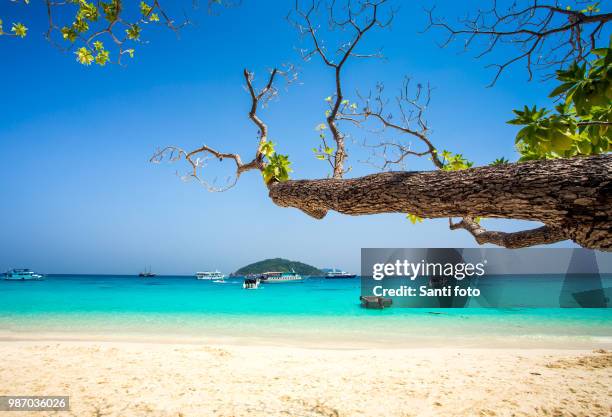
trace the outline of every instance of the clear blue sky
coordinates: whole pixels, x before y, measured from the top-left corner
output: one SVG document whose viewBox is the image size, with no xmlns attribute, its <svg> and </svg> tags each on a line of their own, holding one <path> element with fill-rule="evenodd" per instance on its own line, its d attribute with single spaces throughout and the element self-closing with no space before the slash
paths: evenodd
<svg viewBox="0 0 612 417">
<path fill-rule="evenodd" d="M 209 193 L 196 183 L 183 183 L 174 174 L 179 165 L 151 165 L 147 160 L 158 146 L 174 144 L 190 148 L 202 143 L 251 156 L 257 133 L 246 117 L 249 101 L 243 88 L 242 69 L 247 66 L 261 76 L 269 67 L 292 61 L 301 68 L 300 83 L 281 93 L 281 98 L 261 113 L 280 152 L 290 154 L 296 178 L 325 177 L 328 167 L 313 158 L 311 148 L 317 144 L 316 127 L 325 109 L 323 98 L 333 93 L 333 76 L 318 60 L 302 63 L 296 50 L 302 44 L 294 28 L 284 18 L 293 2 L 245 0 L 242 6 L 210 17 L 204 10 L 189 12 L 197 24 L 183 30 L 179 40 L 168 30 L 147 31 L 144 36 L 151 43 L 137 47 L 135 59 L 126 67 L 88 68 L 76 64 L 72 54 L 59 52 L 44 40 L 44 9 L 31 4 L 26 21 L 31 28 L 25 40 L 0 38 L 2 97 L 0 104 L 0 181 L 2 237 L 0 241 L 0 269 L 30 267 L 45 273 L 135 273 L 148 264 L 158 273 L 184 273 L 217 268 L 228 273 L 247 263 L 270 257 L 284 257 L 324 267 L 335 266 L 358 272 L 360 247 L 475 247 L 473 239 L 465 231 L 449 231 L 446 218 L 413 225 L 400 214 L 352 217 L 332 213 L 318 222 L 295 210 L 274 206 L 258 173 L 246 173 L 235 188 L 225 193 Z M 458 46 L 439 50 L 440 32 L 419 33 L 427 19 L 420 3 L 404 2 L 391 29 L 376 33 L 364 43 L 364 52 L 384 45 L 385 60 L 351 62 L 347 67 L 345 90 L 351 95 L 357 86 L 366 91 L 381 79 L 390 91 L 400 86 L 404 74 L 436 87 L 427 117 L 434 131 L 432 139 L 441 148 L 462 152 L 478 166 L 501 156 L 516 160 L 513 144 L 516 128 L 506 124 L 512 109 L 527 103 L 545 104 L 550 85 L 527 81 L 523 67 L 515 66 L 492 88 L 485 88 L 493 74 L 470 54 L 457 54 Z M 365 155 L 355 146 L 350 150 L 355 176 L 369 171 L 356 162 Z M 439 5 L 440 12 L 457 17 L 467 10 L 453 8 L 457 1 Z M 514 230 L 521 226 L 514 222 L 487 221 L 488 226 Z M 0 19 L 18 10 L 5 1 L 0 5 Z M 414 161 L 408 169 L 427 169 L 426 161 Z"/>
</svg>

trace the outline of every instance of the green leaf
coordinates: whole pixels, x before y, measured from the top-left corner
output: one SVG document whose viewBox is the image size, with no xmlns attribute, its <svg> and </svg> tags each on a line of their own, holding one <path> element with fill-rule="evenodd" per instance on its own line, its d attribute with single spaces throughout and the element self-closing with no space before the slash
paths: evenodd
<svg viewBox="0 0 612 417">
<path fill-rule="evenodd" d="M 106 21 L 113 22 L 117 20 L 119 16 L 119 12 L 121 8 L 120 0 L 112 0 L 108 3 L 102 2 L 100 4 L 104 13 Z"/>
<path fill-rule="evenodd" d="M 268 158 L 268 162 L 262 172 L 263 177 L 266 184 L 274 180 L 281 182 L 289 180 L 289 173 L 293 171 L 290 167 L 291 164 L 289 160 L 287 155 L 283 155 L 275 153 Z"/>
<path fill-rule="evenodd" d="M 591 50 L 591 53 L 597 56 L 605 56 L 608 54 L 609 48 L 599 48 Z"/>
<path fill-rule="evenodd" d="M 68 41 L 73 42 L 75 41 L 78 35 L 76 31 L 73 29 L 68 27 L 64 27 L 59 31 L 61 31 L 63 39 Z"/>
<path fill-rule="evenodd" d="M 141 0 L 140 5 L 140 11 L 143 16 L 146 17 L 152 12 L 153 8 L 145 2 Z"/>
<path fill-rule="evenodd" d="M 92 3 L 88 3 L 84 0 L 80 0 L 79 4 L 80 6 L 78 13 L 77 11 L 76 19 L 81 20 L 86 19 L 91 21 L 95 21 L 99 18 L 99 13 L 97 7 Z"/>
<path fill-rule="evenodd" d="M 553 151 L 560 154 L 572 148 L 573 142 L 572 138 L 565 134 L 557 131 L 551 139 L 551 146 Z"/>
<path fill-rule="evenodd" d="M 496 166 L 509 164 L 509 159 L 508 161 L 505 157 L 501 157 L 494 160 L 490 165 L 492 166 Z"/>
<path fill-rule="evenodd" d="M 100 50 L 102 51 L 99 51 L 95 58 L 95 62 L 99 65 L 104 67 L 109 60 L 109 51 L 104 50 Z"/>
<path fill-rule="evenodd" d="M 413 214 L 408 214 L 407 213 L 406 218 L 408 218 L 412 224 L 421 223 L 423 220 L 423 218 Z"/>
<path fill-rule="evenodd" d="M 473 166 L 473 162 L 468 161 L 464 158 L 462 154 L 453 154 L 447 150 L 443 150 L 441 154 L 442 156 L 443 170 L 452 171 L 460 170 L 469 168 Z"/>
<path fill-rule="evenodd" d="M 275 151 L 274 147 L 275 147 L 274 143 L 270 141 L 265 141 L 261 146 L 260 151 L 265 157 L 269 158 L 273 155 Z"/>
<path fill-rule="evenodd" d="M 139 25 L 135 24 L 131 24 L 126 31 L 127 38 L 133 40 L 137 40 L 140 38 L 141 28 Z"/>
<path fill-rule="evenodd" d="M 81 47 L 75 52 L 76 56 L 76 59 L 80 64 L 88 66 L 94 61 L 94 57 L 92 53 L 89 49 L 85 47 Z"/>
<path fill-rule="evenodd" d="M 566 82 L 556 87 L 549 95 L 550 98 L 555 97 L 566 92 L 566 91 L 575 86 L 575 82 Z"/>
<path fill-rule="evenodd" d="M 77 19 L 72 25 L 72 30 L 73 30 L 77 33 L 83 33 L 88 31 L 89 29 L 89 25 L 85 20 L 81 19 Z"/>
<path fill-rule="evenodd" d="M 11 30 L 15 35 L 16 36 L 21 38 L 25 38 L 28 28 L 21 23 L 17 22 L 19 23 L 13 23 Z"/>
</svg>

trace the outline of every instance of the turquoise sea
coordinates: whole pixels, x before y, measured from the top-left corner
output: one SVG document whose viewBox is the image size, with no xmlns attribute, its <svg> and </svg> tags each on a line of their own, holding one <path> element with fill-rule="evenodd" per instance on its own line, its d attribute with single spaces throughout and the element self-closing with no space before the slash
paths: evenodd
<svg viewBox="0 0 612 417">
<path fill-rule="evenodd" d="M 519 347 L 612 347 L 612 309 L 592 308 L 524 308 L 496 309 L 490 308 L 434 309 L 393 308 L 382 310 L 367 310 L 360 307 L 360 279 L 328 280 L 310 277 L 300 283 L 268 284 L 257 290 L 243 290 L 241 278 L 230 278 L 223 284 L 182 276 L 161 276 L 145 279 L 133 276 L 50 275 L 44 281 L 0 282 L 0 339 L 25 339 L 46 335 L 51 338 L 81 338 L 94 337 L 130 339 L 180 340 L 264 343 L 273 342 L 311 346 L 331 344 L 342 346 L 386 345 L 391 347 L 443 345 Z"/>
</svg>

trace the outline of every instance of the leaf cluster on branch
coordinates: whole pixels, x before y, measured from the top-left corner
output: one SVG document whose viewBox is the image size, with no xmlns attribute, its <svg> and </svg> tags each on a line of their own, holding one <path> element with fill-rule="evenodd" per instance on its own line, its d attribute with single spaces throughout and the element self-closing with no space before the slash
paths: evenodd
<svg viewBox="0 0 612 417">
<path fill-rule="evenodd" d="M 541 108 L 525 106 L 523 110 L 513 110 L 517 117 L 507 123 L 525 126 L 518 133 L 516 137 L 517 148 L 521 155 L 521 161 L 606 153 L 612 151 L 612 39 L 609 47 L 592 50 L 592 62 L 580 64 L 574 62 L 566 69 L 557 70 L 556 77 L 562 83 L 551 92 L 550 97 L 561 100 L 554 112 Z"/>
<path fill-rule="evenodd" d="M 44 36 L 59 49 L 73 51 L 77 62 L 86 66 L 93 64 L 104 66 L 112 61 L 120 65 L 122 57 L 127 56 L 133 59 L 136 45 L 143 43 L 142 31 L 149 26 L 163 26 L 177 33 L 183 27 L 190 23 L 186 16 L 179 23 L 169 15 L 159 0 L 128 1 L 124 0 L 36 0 L 44 4 L 47 16 L 48 26 Z M 26 37 L 28 29 L 23 22 L 13 22 L 9 33 L 3 30 L 2 21 L 0 15 L 0 36 Z M 27 0 L 7 0 L 15 5 L 21 4 L 27 7 L 36 7 Z M 209 0 L 209 7 L 223 4 L 222 0 Z"/>
</svg>

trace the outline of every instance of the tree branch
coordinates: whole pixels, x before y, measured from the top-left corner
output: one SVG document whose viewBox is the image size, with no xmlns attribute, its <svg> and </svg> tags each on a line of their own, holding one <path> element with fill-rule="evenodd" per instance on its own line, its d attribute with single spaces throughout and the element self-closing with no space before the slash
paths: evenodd
<svg viewBox="0 0 612 417">
<path fill-rule="evenodd" d="M 379 17 L 379 8 L 388 0 L 362 0 L 355 11 L 349 1 L 346 11 L 346 19 L 340 20 L 335 17 L 335 1 L 332 1 L 328 9 L 330 27 L 350 28 L 353 34 L 350 40 L 337 49 L 337 62 L 327 54 L 317 34 L 318 29 L 313 23 L 312 19 L 318 8 L 318 3 L 312 0 L 307 10 L 301 10 L 299 0 L 295 1 L 295 13 L 304 23 L 293 22 L 300 33 L 308 35 L 313 44 L 312 49 L 303 51 L 302 55 L 305 60 L 309 60 L 313 56 L 318 55 L 327 66 L 333 68 L 334 74 L 335 93 L 326 116 L 326 121 L 336 145 L 332 163 L 333 171 L 332 178 L 342 178 L 347 171 L 344 166 L 347 155 L 345 140 L 345 135 L 339 128 L 337 124 L 338 117 L 344 98 L 342 84 L 342 69 L 350 57 L 375 57 L 380 55 L 374 54 L 356 54 L 355 49 L 366 33 L 376 26 L 383 27 L 390 25 L 394 15 L 392 11 L 388 20 L 382 21 Z M 361 16 L 363 22 L 358 21 Z"/>
<path fill-rule="evenodd" d="M 276 95 L 277 91 L 274 85 L 275 78 L 279 73 L 287 75 L 275 68 L 270 73 L 267 83 L 261 90 L 257 91 L 253 84 L 254 76 L 246 68 L 243 73 L 246 84 L 246 88 L 251 98 L 251 106 L 248 114 L 249 118 L 258 129 L 258 145 L 253 159 L 247 163 L 242 162 L 240 155 L 233 153 L 224 153 L 205 145 L 191 151 L 186 151 L 176 146 L 168 146 L 159 150 L 150 158 L 150 162 L 160 163 L 164 160 L 171 162 L 176 162 L 183 159 L 192 167 L 187 177 L 195 179 L 207 187 L 209 191 L 220 192 L 234 187 L 242 173 L 252 170 L 264 171 L 265 165 L 262 147 L 267 141 L 268 135 L 268 127 L 257 114 L 257 109 Z M 199 176 L 199 172 L 205 165 L 207 155 L 211 155 L 221 161 L 225 159 L 232 159 L 236 166 L 235 179 L 223 187 L 213 187 Z"/>
<path fill-rule="evenodd" d="M 271 185 L 269 195 L 276 204 L 283 207 L 294 207 L 308 213 L 316 213 L 316 218 L 322 218 L 329 209 L 348 215 L 362 215 L 386 213 L 411 213 L 424 218 L 461 217 L 470 218 L 481 217 L 539 221 L 554 229 L 561 229 L 566 237 L 586 247 L 608 250 L 612 249 L 612 177 L 612 155 L 600 155 L 588 157 L 535 161 L 454 171 L 410 172 L 386 172 L 353 179 L 292 180 Z"/>
<path fill-rule="evenodd" d="M 472 218 L 466 217 L 457 223 L 453 223 L 449 218 L 449 225 L 451 230 L 461 229 L 465 229 L 474 237 L 478 244 L 484 244 L 488 243 L 507 248 L 512 249 L 528 247 L 536 245 L 549 244 L 569 239 L 562 229 L 545 226 L 533 229 L 510 233 L 495 231 L 488 231 Z"/>
<path fill-rule="evenodd" d="M 414 96 L 409 93 L 410 78 L 405 77 L 399 95 L 395 97 L 395 102 L 399 115 L 399 122 L 395 122 L 394 114 L 386 109 L 387 100 L 383 99 L 384 86 L 381 82 L 376 85 L 376 93 L 373 97 L 371 92 L 367 97 L 363 98 L 358 94 L 363 101 L 361 111 L 357 111 L 346 104 L 341 110 L 338 119 L 349 121 L 359 127 L 369 119 L 373 119 L 381 124 L 383 128 L 381 132 L 387 129 L 415 138 L 426 146 L 424 151 L 414 151 L 412 146 L 401 141 L 384 141 L 374 145 L 369 145 L 364 141 L 364 145 L 374 150 L 374 157 L 383 157 L 383 164 L 380 168 L 384 170 L 396 164 L 404 169 L 404 160 L 409 156 L 429 156 L 436 169 L 443 169 L 444 165 L 438 154 L 437 149 L 429 138 L 429 128 L 424 116 L 425 111 L 430 102 L 432 89 L 428 84 L 425 90 L 421 84 L 417 84 Z M 387 153 L 389 149 L 395 151 L 393 156 L 389 157 Z M 382 148 L 382 155 L 375 153 Z"/>
<path fill-rule="evenodd" d="M 429 23 L 426 30 L 435 27 L 441 28 L 447 32 L 448 36 L 441 46 L 445 47 L 458 37 L 464 37 L 464 49 L 468 49 L 477 38 L 484 38 L 483 47 L 476 57 L 480 58 L 490 53 L 502 43 L 508 44 L 519 51 L 518 55 L 500 64 L 492 64 L 487 66 L 498 68 L 490 86 L 494 85 L 506 68 L 519 61 L 525 61 L 530 81 L 533 76 L 533 68 L 548 69 L 552 67 L 559 68 L 572 61 L 582 62 L 593 48 L 594 50 L 605 25 L 612 20 L 612 13 L 600 13 L 596 6 L 588 6 L 583 3 L 575 2 L 579 10 L 562 7 L 555 0 L 548 0 L 551 4 L 547 4 L 546 0 L 530 0 L 527 7 L 520 8 L 520 1 L 514 3 L 506 10 L 500 10 L 495 0 L 493 0 L 491 10 L 479 10 L 475 16 L 462 19 L 459 27 L 451 26 L 442 19 L 434 16 L 434 8 L 428 10 Z M 549 42 L 557 45 L 548 48 Z M 591 27 L 590 33 L 584 34 Z"/>
</svg>

